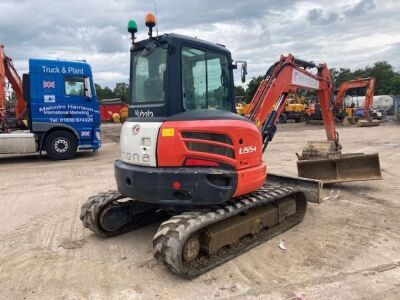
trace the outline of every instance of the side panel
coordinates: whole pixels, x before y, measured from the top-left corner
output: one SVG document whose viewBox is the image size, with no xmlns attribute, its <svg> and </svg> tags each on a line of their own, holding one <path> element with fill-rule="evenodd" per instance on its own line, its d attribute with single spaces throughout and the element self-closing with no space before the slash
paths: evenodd
<svg viewBox="0 0 400 300">
<path fill-rule="evenodd" d="M 33 153 L 37 152 L 37 145 L 35 135 L 31 133 L 27 132 L 19 132 L 17 133 L 4 133 L 0 134 L 0 154 L 18 154 Z"/>
<path fill-rule="evenodd" d="M 159 133 L 157 150 L 158 166 L 182 166 L 187 158 L 205 159 L 228 165 L 236 169 L 242 169 L 260 165 L 262 161 L 261 154 L 262 150 L 261 141 L 261 137 L 258 128 L 253 124 L 246 121 L 234 120 L 199 120 L 195 121 L 168 121 L 164 122 Z"/>
<path fill-rule="evenodd" d="M 237 188 L 233 196 L 233 197 L 237 197 L 254 191 L 261 187 L 265 183 L 267 171 L 265 163 L 264 162 L 259 165 L 254 167 L 243 169 L 238 171 L 237 178 L 238 183 Z"/>
<path fill-rule="evenodd" d="M 127 122 L 122 125 L 120 140 L 121 156 L 122 161 L 129 164 L 153 167 L 157 167 L 156 147 L 157 149 L 157 138 L 162 122 Z"/>
</svg>

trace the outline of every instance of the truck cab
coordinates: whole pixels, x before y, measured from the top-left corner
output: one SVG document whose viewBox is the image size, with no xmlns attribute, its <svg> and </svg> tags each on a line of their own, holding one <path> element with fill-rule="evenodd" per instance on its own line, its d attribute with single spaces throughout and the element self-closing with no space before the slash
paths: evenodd
<svg viewBox="0 0 400 300">
<path fill-rule="evenodd" d="M 29 74 L 23 74 L 22 86 L 26 112 L 24 119 L 28 130 L 13 130 L 0 134 L 0 153 L 31 153 L 45 151 L 52 160 L 70 159 L 74 156 L 77 150 L 97 150 L 101 147 L 100 132 L 100 121 L 99 104 L 96 97 L 94 84 L 90 65 L 83 61 L 50 60 L 38 59 L 29 59 Z"/>
</svg>

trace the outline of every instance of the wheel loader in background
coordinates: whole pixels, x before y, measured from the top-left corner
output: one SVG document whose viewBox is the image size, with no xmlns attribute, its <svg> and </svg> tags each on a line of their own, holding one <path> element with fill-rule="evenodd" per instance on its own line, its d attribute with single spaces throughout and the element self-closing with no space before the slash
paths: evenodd
<svg viewBox="0 0 400 300">
<path fill-rule="evenodd" d="M 121 128 L 121 158 L 115 161 L 115 176 L 118 189 L 91 197 L 82 206 L 81 219 L 85 227 L 104 237 L 114 236 L 153 222 L 167 214 L 169 219 L 162 223 L 153 239 L 153 256 L 174 273 L 186 278 L 197 276 L 241 254 L 255 246 L 289 229 L 301 221 L 306 213 L 307 201 L 319 202 L 319 191 L 323 182 L 332 182 L 381 179 L 378 154 L 360 154 L 342 155 L 331 106 L 333 87 L 327 66 L 298 59 L 291 55 L 283 56 L 269 69 L 251 102 L 246 117 L 235 114 L 233 74 L 239 63 L 232 64 L 230 51 L 223 46 L 198 39 L 175 34 L 152 35 L 156 17 L 149 13 L 144 21 L 149 28 L 149 39 L 135 42 L 136 22 L 129 21 L 128 30 L 132 36 L 130 75 L 130 94 L 129 117 Z M 303 152 L 298 163 L 298 172 L 320 180 L 271 175 L 261 157 L 277 130 L 275 125 L 290 93 L 300 88 L 317 90 L 320 100 L 328 142 L 311 142 Z M 246 73 L 246 63 L 242 67 L 242 82 Z M 317 69 L 316 75 L 308 69 Z"/>
<path fill-rule="evenodd" d="M 288 96 L 288 97 L 285 104 L 284 109 L 280 115 L 279 120 L 280 123 L 287 123 L 288 120 L 293 120 L 297 123 L 303 122 L 304 121 L 306 105 L 305 104 L 305 98 L 306 97 L 297 95 L 297 93 L 293 93 Z"/>
</svg>

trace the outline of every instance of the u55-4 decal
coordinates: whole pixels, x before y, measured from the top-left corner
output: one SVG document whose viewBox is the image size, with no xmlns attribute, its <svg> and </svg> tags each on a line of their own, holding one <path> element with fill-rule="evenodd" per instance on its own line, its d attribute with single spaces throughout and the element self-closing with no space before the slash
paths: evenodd
<svg viewBox="0 0 400 300">
<path fill-rule="evenodd" d="M 257 151 L 256 146 L 245 146 L 247 147 L 243 147 L 239 148 L 239 154 L 248 154 L 256 151 L 256 149 Z"/>
</svg>

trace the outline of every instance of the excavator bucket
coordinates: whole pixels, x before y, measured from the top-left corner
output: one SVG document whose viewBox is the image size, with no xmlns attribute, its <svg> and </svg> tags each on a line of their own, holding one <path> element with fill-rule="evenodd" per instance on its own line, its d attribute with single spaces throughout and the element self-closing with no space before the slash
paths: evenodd
<svg viewBox="0 0 400 300">
<path fill-rule="evenodd" d="M 324 183 L 332 183 L 356 181 L 374 180 L 378 180 L 382 179 L 380 168 L 379 156 L 378 153 L 372 154 L 353 153 L 351 154 L 339 154 L 331 156 L 327 158 L 315 158 L 303 160 L 299 160 L 297 163 L 298 175 L 300 177 L 315 179 L 320 180 Z"/>
</svg>

